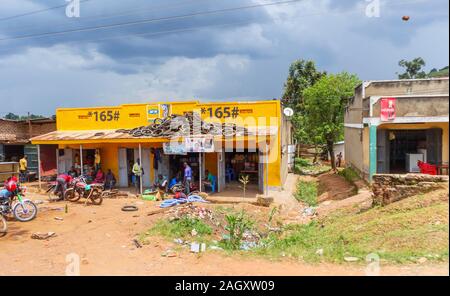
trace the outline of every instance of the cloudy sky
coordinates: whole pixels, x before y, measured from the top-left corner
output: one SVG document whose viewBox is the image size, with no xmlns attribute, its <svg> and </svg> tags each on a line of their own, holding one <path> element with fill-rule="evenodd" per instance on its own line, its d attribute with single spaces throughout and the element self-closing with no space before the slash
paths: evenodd
<svg viewBox="0 0 450 296">
<path fill-rule="evenodd" d="M 177 100 L 248 100 L 277 98 L 281 96 L 289 65 L 296 59 L 313 59 L 319 69 L 331 72 L 348 71 L 357 74 L 362 80 L 393 79 L 400 70 L 397 64 L 400 59 L 410 59 L 420 56 L 427 62 L 427 70 L 448 65 L 449 51 L 449 0 L 307 0 L 270 6 L 248 7 L 282 0 L 80 0 L 80 18 L 70 18 L 66 16 L 65 0 L 0 0 L 0 117 L 9 111 L 24 114 L 29 111 L 36 114 L 52 115 L 57 107 L 112 105 L 126 103 Z M 374 7 L 380 1 L 379 17 L 367 17 L 367 6 Z M 409 22 L 402 21 L 403 14 L 411 17 Z M 370 9 L 372 16 L 377 12 Z"/>
</svg>

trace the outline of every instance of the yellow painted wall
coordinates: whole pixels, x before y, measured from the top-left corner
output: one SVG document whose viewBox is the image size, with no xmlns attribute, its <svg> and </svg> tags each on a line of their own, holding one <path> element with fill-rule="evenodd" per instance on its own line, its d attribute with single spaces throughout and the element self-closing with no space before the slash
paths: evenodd
<svg viewBox="0 0 450 296">
<path fill-rule="evenodd" d="M 205 153 L 205 170 L 207 169 L 210 173 L 217 177 L 218 175 L 218 154 L 216 153 Z"/>
<path fill-rule="evenodd" d="M 86 130 L 95 130 L 128 129 L 146 125 L 161 114 L 161 104 L 170 104 L 170 114 L 181 114 L 194 111 L 199 112 L 203 120 L 214 122 L 233 122 L 240 126 L 251 127 L 275 126 L 279 128 L 281 124 L 281 108 L 279 100 L 269 101 L 201 103 L 195 101 L 189 102 L 171 102 L 144 104 L 132 104 L 108 107 L 72 108 L 57 109 L 56 113 L 57 119 L 57 131 Z M 93 148 L 101 148 L 101 154 L 105 168 L 110 168 L 118 176 L 118 147 L 137 148 L 139 141 L 123 140 L 117 141 L 108 139 L 109 143 L 83 144 L 86 149 Z M 281 149 L 280 132 L 275 136 L 271 137 L 269 161 L 269 187 L 281 187 Z M 206 154 L 206 167 L 217 176 L 217 154 Z M 153 180 L 153 169 L 148 175 Z M 149 143 L 145 145 L 160 145 L 160 143 Z M 151 167 L 154 159 L 150 159 Z M 75 150 L 80 147 L 75 145 Z"/>
<path fill-rule="evenodd" d="M 378 129 L 387 129 L 410 130 L 417 130 L 435 128 L 440 128 L 443 130 L 442 143 L 443 144 L 442 151 L 442 162 L 449 162 L 449 130 L 448 123 L 427 123 L 423 124 L 381 124 Z"/>
</svg>

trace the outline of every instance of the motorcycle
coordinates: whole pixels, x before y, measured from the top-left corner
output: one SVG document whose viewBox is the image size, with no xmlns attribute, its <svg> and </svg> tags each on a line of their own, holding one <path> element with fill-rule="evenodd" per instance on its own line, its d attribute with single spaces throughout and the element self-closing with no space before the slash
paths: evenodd
<svg viewBox="0 0 450 296">
<path fill-rule="evenodd" d="M 23 198 L 27 188 L 19 185 L 9 198 L 0 201 L 0 234 L 5 234 L 7 230 L 6 217 L 12 213 L 15 219 L 21 222 L 27 222 L 32 220 L 36 217 L 38 209 L 36 205 L 30 200 Z"/>
<path fill-rule="evenodd" d="M 76 202 L 82 198 L 86 198 L 86 205 L 89 200 L 95 205 L 99 205 L 103 202 L 103 197 L 101 193 L 103 190 L 103 184 L 87 184 L 87 179 L 83 176 L 78 177 L 74 179 L 67 190 L 65 191 L 64 198 L 72 202 Z"/>
<path fill-rule="evenodd" d="M 60 201 L 61 199 L 61 192 L 59 191 L 55 191 L 56 187 L 57 187 L 59 182 L 56 181 L 48 183 L 48 188 L 46 191 L 46 193 L 50 202 L 56 201 Z M 75 178 L 68 184 L 66 189 L 64 192 L 64 199 L 66 200 L 73 201 L 69 199 L 70 195 L 65 194 L 70 188 L 74 188 L 76 183 L 79 179 L 84 181 L 83 177 L 78 177 L 80 178 Z"/>
</svg>

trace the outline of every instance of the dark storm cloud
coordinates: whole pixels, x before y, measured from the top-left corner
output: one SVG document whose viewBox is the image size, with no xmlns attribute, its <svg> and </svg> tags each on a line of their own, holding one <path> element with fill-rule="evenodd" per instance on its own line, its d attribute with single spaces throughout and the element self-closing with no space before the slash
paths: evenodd
<svg viewBox="0 0 450 296">
<path fill-rule="evenodd" d="M 263 54 L 254 51 L 246 52 L 238 52 L 232 48 L 215 47 L 223 32 L 231 27 L 235 28 L 244 27 L 246 22 L 263 22 L 268 20 L 267 16 L 262 9 L 250 9 L 210 15 L 206 15 L 127 26 L 92 31 L 68 33 L 68 34 L 19 40 L 4 41 L 0 50 L 1 55 L 15 53 L 29 47 L 48 47 L 58 44 L 81 46 L 85 43 L 98 44 L 101 52 L 113 58 L 120 60 L 127 59 L 131 57 L 162 57 L 183 55 L 189 57 L 209 57 L 223 52 L 254 55 Z M 213 11 L 227 8 L 251 5 L 252 1 L 240 1 L 232 0 L 226 1 L 212 0 L 182 1 L 139 1 L 112 1 L 105 5 L 105 0 L 93 0 L 81 4 L 81 18 L 66 18 L 64 9 L 59 9 L 34 16 L 15 19 L 5 25 L 0 20 L 0 34 L 6 37 L 14 37 L 49 32 L 53 32 L 121 23 L 185 15 L 201 12 Z M 190 29 L 200 28 L 188 34 L 166 33 L 163 32 Z M 141 42 L 128 42 L 134 34 Z M 54 5 L 62 1 L 51 1 L 48 6 Z"/>
</svg>

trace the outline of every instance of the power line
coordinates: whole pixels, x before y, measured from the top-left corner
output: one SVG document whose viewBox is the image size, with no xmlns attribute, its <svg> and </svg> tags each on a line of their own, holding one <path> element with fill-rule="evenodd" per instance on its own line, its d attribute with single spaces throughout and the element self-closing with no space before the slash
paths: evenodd
<svg viewBox="0 0 450 296">
<path fill-rule="evenodd" d="M 37 34 L 33 34 L 18 36 L 4 38 L 0 39 L 0 41 L 27 39 L 39 37 L 46 37 L 66 34 L 71 33 L 91 31 L 120 27 L 137 25 L 163 21 L 188 18 L 205 15 L 210 15 L 223 13 L 256 8 L 262 7 L 296 3 L 304 0 L 290 0 L 286 1 L 275 2 L 245 6 L 216 10 L 201 12 L 193 13 L 182 15 L 165 17 L 149 19 L 105 25 L 75 29 L 53 32 L 49 32 Z"/>
<path fill-rule="evenodd" d="M 151 12 L 158 11 L 166 9 L 176 8 L 184 6 L 189 4 L 196 3 L 204 1 L 212 1 L 210 0 L 191 0 L 187 1 L 183 1 L 169 5 L 161 5 L 150 8 L 146 6 L 142 6 L 136 9 L 125 11 L 118 13 L 104 15 L 104 14 L 88 16 L 83 16 L 78 20 L 85 21 L 94 21 L 99 20 L 110 19 L 119 17 L 123 16 L 132 15 L 136 13 Z M 20 27 L 20 29 L 6 32 L 7 33 L 16 32 L 20 32 L 26 30 L 30 28 L 35 29 L 40 27 L 32 26 L 25 27 Z M 61 23 L 52 24 L 52 26 L 65 25 L 69 25 L 66 21 L 65 23 L 60 22 Z M 44 27 L 47 28 L 48 26 Z M 219 1 L 215 0 L 213 1 Z"/>
<path fill-rule="evenodd" d="M 0 22 L 3 21 L 14 19 L 31 15 L 38 14 L 44 12 L 61 8 L 66 7 L 67 7 L 68 4 L 67 3 L 65 4 L 56 6 L 38 10 L 28 12 L 20 14 L 2 18 L 0 18 Z M 80 0 L 80 3 L 91 1 L 94 1 L 92 0 Z"/>
</svg>

